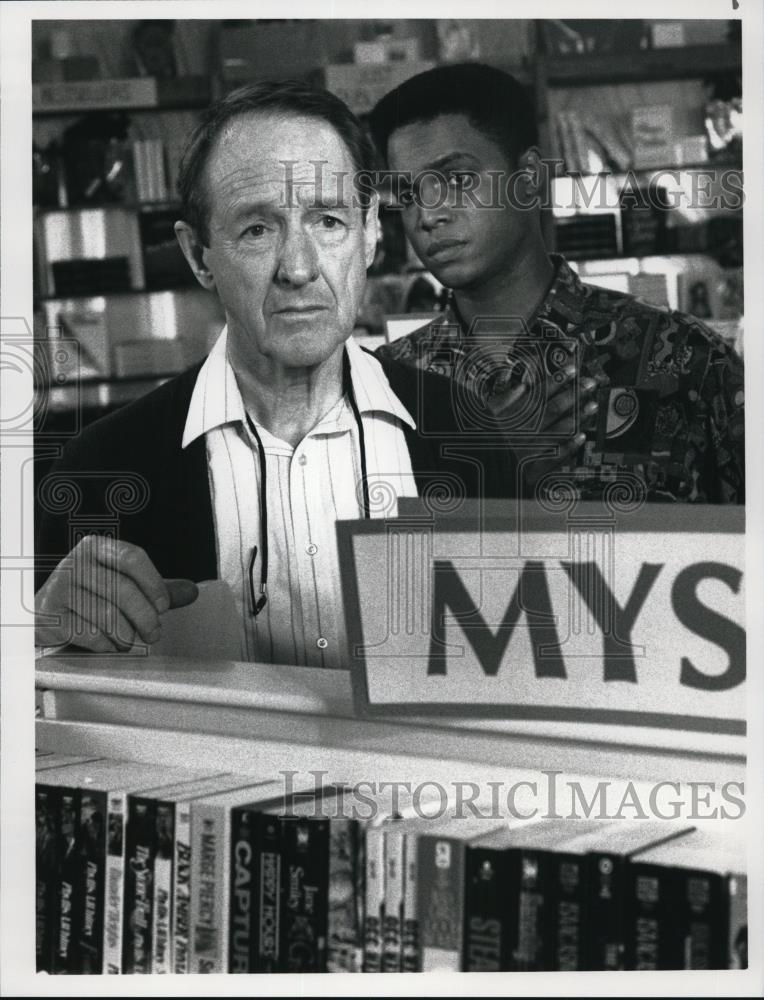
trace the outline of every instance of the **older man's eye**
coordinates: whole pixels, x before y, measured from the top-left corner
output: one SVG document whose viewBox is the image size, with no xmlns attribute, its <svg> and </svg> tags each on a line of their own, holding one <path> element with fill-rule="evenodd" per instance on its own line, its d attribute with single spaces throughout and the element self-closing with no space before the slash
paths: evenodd
<svg viewBox="0 0 764 1000">
<path fill-rule="evenodd" d="M 247 227 L 245 231 L 245 235 L 252 236 L 256 238 L 262 236 L 266 232 L 265 226 L 261 223 L 256 223 L 258 224 L 253 224 Z"/>
</svg>

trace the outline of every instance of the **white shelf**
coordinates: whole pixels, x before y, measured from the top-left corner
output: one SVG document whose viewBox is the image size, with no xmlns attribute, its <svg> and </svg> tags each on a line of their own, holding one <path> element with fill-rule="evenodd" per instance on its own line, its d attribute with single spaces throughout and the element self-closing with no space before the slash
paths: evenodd
<svg viewBox="0 0 764 1000">
<path fill-rule="evenodd" d="M 658 781 L 744 781 L 745 774 L 744 739 L 708 733 L 704 752 L 649 743 L 650 731 L 590 724 L 562 729 L 559 724 L 513 720 L 427 718 L 361 719 L 354 715 L 349 676 L 344 672 L 295 667 L 223 662 L 191 663 L 168 658 L 79 657 L 46 657 L 38 661 L 36 679 L 43 713 L 37 724 L 37 746 L 44 749 L 182 764 L 200 760 L 220 762 L 232 769 L 261 771 L 265 761 L 273 770 L 324 768 L 349 780 L 492 780 L 521 780 L 554 770 L 590 785 L 604 776 L 623 787 L 630 781 L 648 784 Z"/>
</svg>

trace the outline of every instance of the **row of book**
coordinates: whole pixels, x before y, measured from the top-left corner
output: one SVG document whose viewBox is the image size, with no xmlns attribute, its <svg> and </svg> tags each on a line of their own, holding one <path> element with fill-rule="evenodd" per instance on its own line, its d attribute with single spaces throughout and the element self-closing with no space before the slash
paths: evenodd
<svg viewBox="0 0 764 1000">
<path fill-rule="evenodd" d="M 529 823 L 507 817 L 460 814 L 437 801 L 400 797 L 394 805 L 341 783 L 285 788 L 283 778 L 203 773 L 150 764 L 40 754 L 36 774 L 36 938 L 38 971 L 53 973 L 177 973 L 617 970 L 745 967 L 747 963 L 746 880 L 739 851 L 699 829 L 666 822 L 547 819 Z"/>
</svg>

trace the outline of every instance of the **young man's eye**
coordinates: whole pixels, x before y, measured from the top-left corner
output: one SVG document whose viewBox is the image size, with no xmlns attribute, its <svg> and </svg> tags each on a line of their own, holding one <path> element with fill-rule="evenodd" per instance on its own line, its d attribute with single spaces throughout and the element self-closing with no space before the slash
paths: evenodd
<svg viewBox="0 0 764 1000">
<path fill-rule="evenodd" d="M 320 219 L 325 229 L 332 230 L 340 228 L 342 225 L 342 221 L 336 217 L 329 215 L 325 215 Z"/>
<path fill-rule="evenodd" d="M 471 183 L 474 176 L 474 174 L 467 172 L 455 172 L 448 175 L 448 183 L 450 187 L 461 187 Z"/>
</svg>

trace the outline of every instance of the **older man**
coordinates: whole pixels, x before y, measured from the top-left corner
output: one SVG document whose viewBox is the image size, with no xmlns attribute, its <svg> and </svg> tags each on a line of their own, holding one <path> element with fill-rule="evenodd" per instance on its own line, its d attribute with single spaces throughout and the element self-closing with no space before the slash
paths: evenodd
<svg viewBox="0 0 764 1000">
<path fill-rule="evenodd" d="M 79 542 L 67 513 L 51 502 L 40 526 L 38 551 L 49 559 L 64 556 L 38 592 L 38 642 L 49 645 L 71 642 L 96 651 L 128 650 L 137 638 L 150 643 L 159 637 L 164 610 L 196 599 L 195 581 L 219 578 L 230 584 L 241 616 L 241 659 L 336 667 L 344 664 L 344 624 L 335 529 L 337 519 L 393 515 L 397 497 L 417 495 L 439 478 L 466 495 L 506 495 L 511 489 L 510 469 L 502 452 L 456 456 L 443 446 L 464 430 L 469 408 L 457 413 L 447 381 L 376 359 L 353 343 L 351 335 L 376 241 L 376 201 L 364 193 L 358 177 L 373 168 L 373 151 L 358 121 L 338 98 L 296 82 L 244 87 L 208 110 L 192 138 L 179 176 L 184 218 L 175 225 L 180 245 L 200 285 L 220 296 L 227 324 L 204 363 L 89 428 L 67 449 L 47 485 L 77 489 L 90 531 Z M 142 488 L 146 500 L 121 513 L 114 539 L 96 528 L 122 474 Z"/>
</svg>

